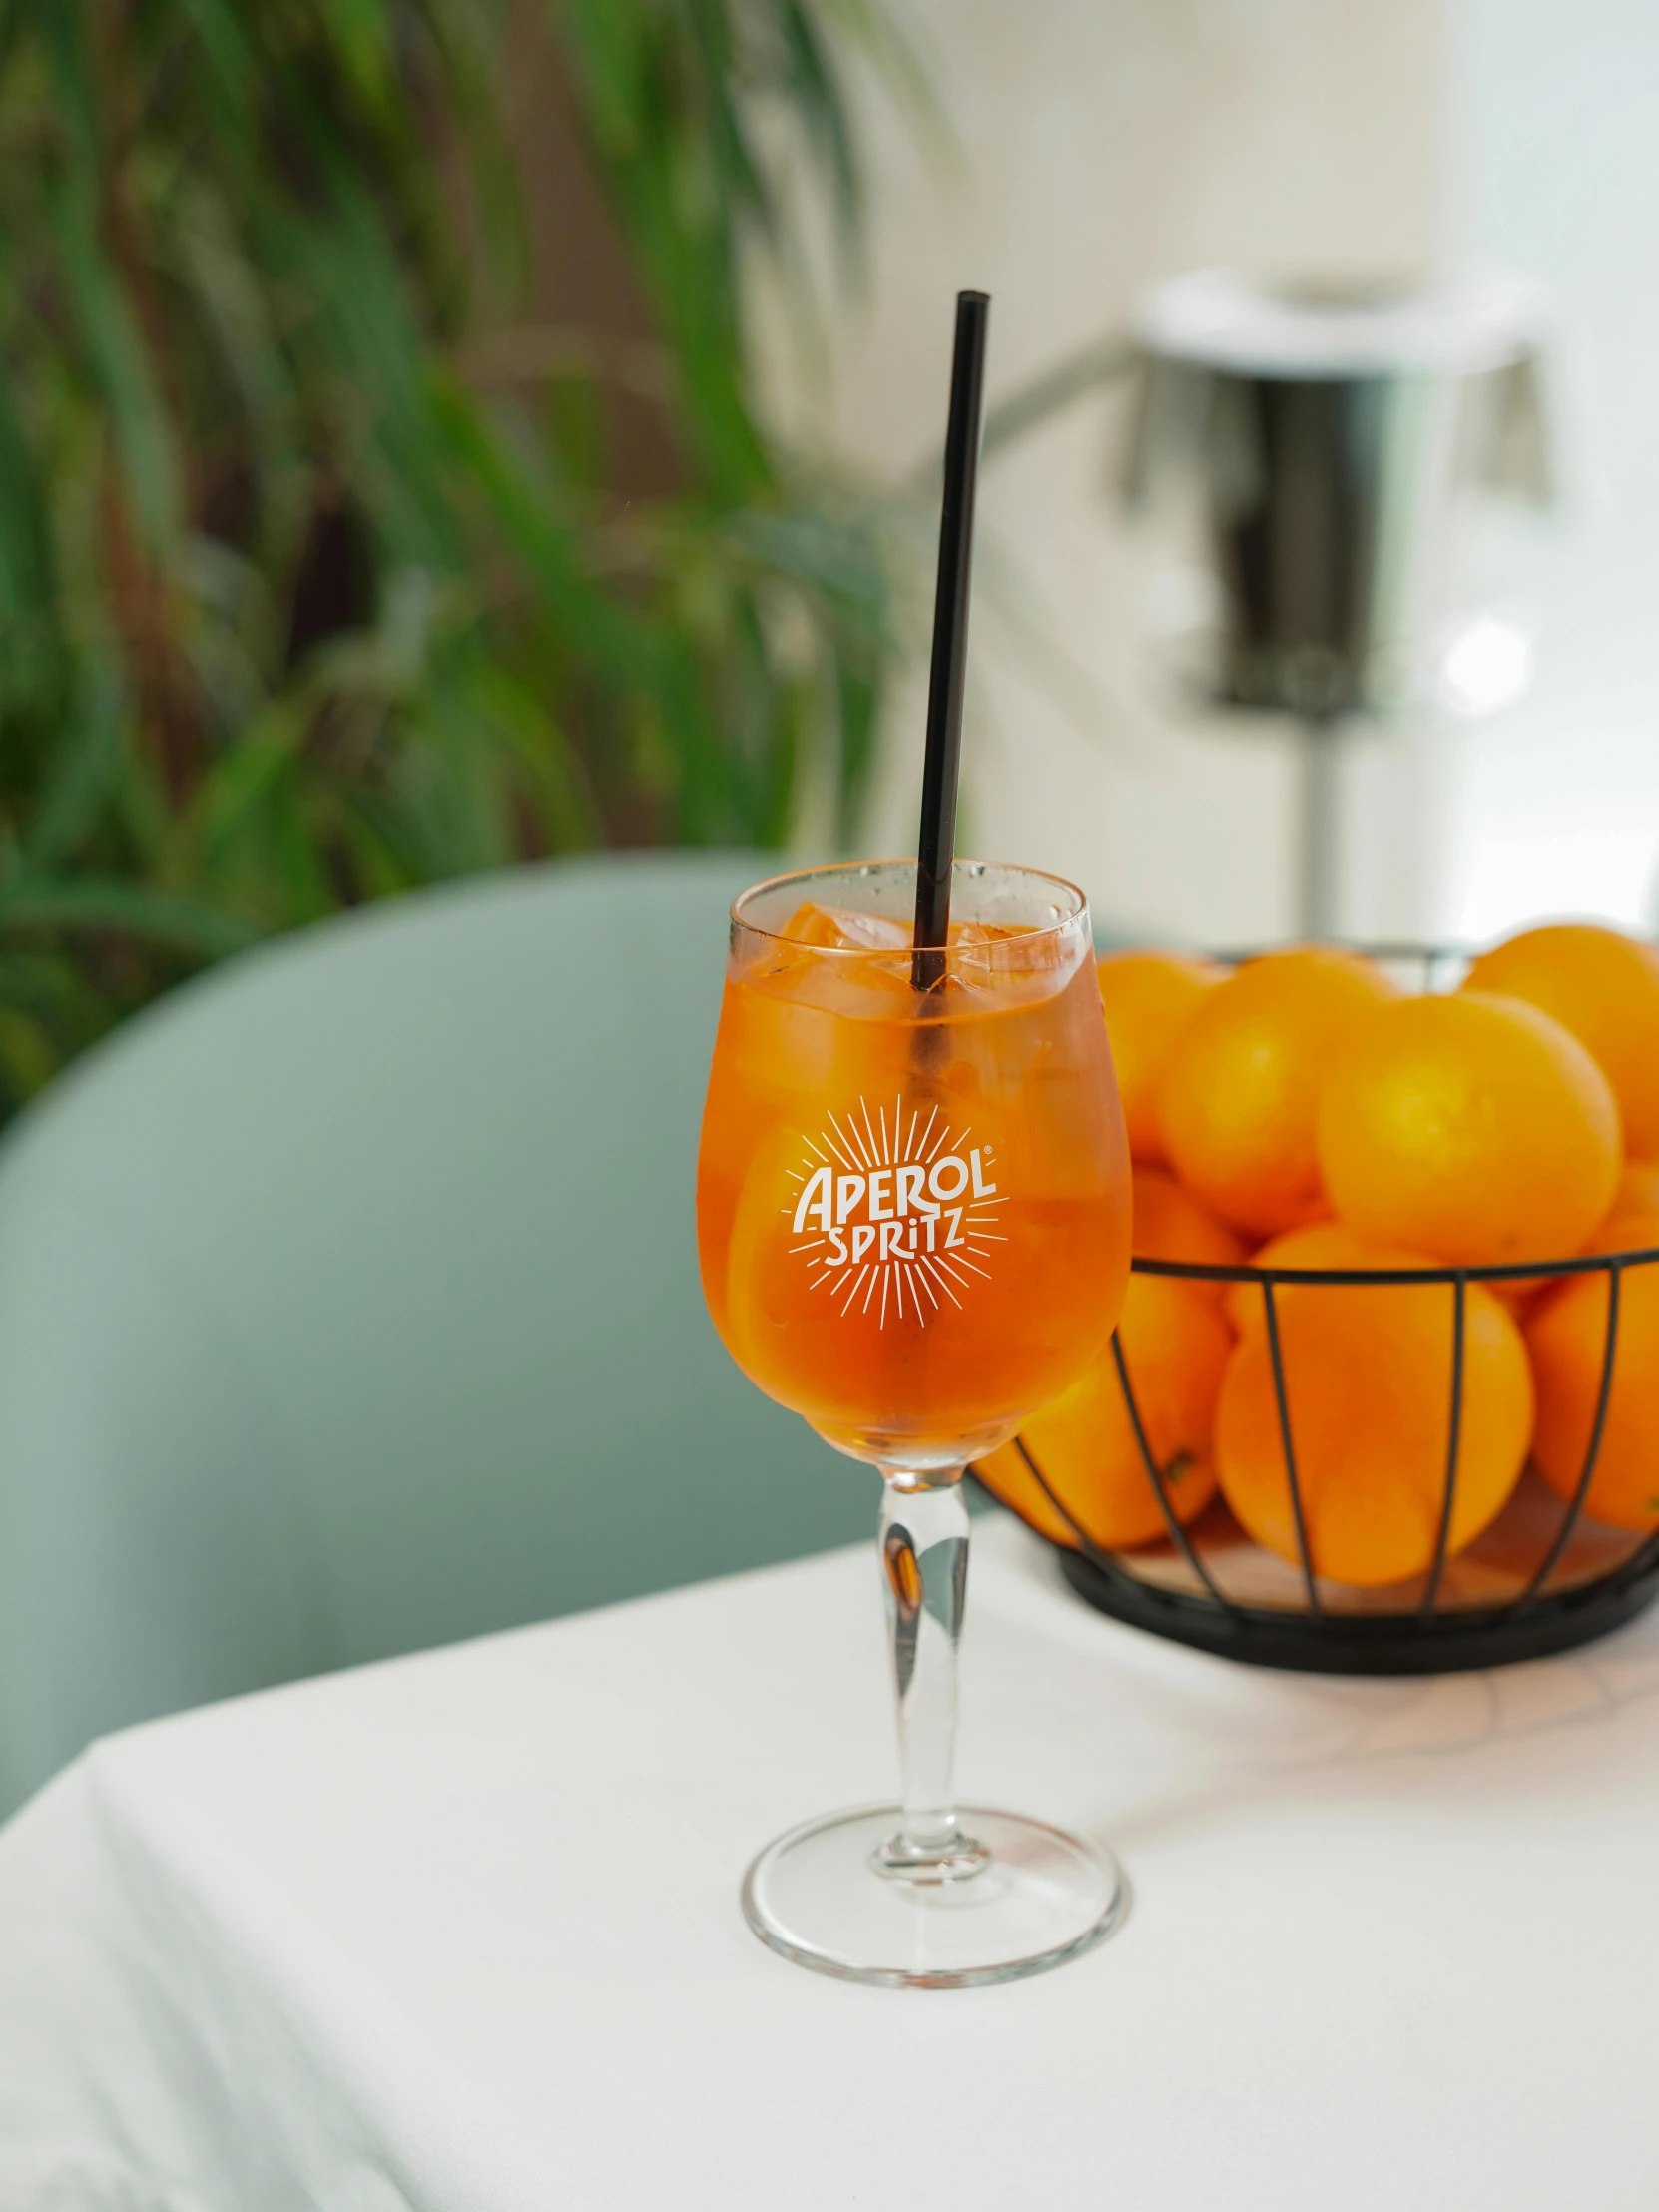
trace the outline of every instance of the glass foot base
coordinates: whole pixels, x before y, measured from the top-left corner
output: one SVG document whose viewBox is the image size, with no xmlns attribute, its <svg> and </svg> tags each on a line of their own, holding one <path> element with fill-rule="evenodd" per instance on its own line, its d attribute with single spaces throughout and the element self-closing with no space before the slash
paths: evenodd
<svg viewBox="0 0 1659 2212">
<path fill-rule="evenodd" d="M 741 1902 L 750 1927 L 771 1947 L 798 1963 L 841 1978 L 890 1986 L 957 1987 L 1006 1981 L 1046 1970 L 1088 1951 L 1121 1926 L 1129 1902 L 1123 1875 L 1110 1855 L 1043 1823 L 977 1807 L 960 1809 L 963 1843 L 948 1872 L 933 1865 L 913 1879 L 896 1867 L 888 1848 L 900 1821 L 896 1805 L 827 1815 L 788 1832 L 765 1849 L 745 1876 Z"/>
</svg>

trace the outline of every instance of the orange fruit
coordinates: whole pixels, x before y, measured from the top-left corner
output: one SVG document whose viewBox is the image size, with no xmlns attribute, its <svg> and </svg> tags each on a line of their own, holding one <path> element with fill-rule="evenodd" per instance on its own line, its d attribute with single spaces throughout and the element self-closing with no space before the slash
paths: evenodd
<svg viewBox="0 0 1659 2212">
<path fill-rule="evenodd" d="M 1585 1256 L 1643 1250 L 1659 1247 L 1659 1173 L 1640 1163 L 1631 1163 L 1623 1174 L 1609 1214 L 1581 1249 Z M 1567 1277 L 1541 1280 L 1545 1289 L 1564 1289 L 1581 1278 Z M 1652 1188 L 1646 1186 L 1644 1178 L 1654 1177 Z"/>
<path fill-rule="evenodd" d="M 1647 1249 L 1659 1245 L 1659 1198 L 1652 1203 L 1621 1206 L 1617 1201 L 1608 1216 L 1582 1248 L 1584 1254 L 1591 1255 Z M 1570 1282 L 1575 1278 L 1562 1278 L 1561 1282 Z"/>
<path fill-rule="evenodd" d="M 1374 1252 L 1342 1224 L 1327 1220 L 1287 1232 L 1251 1255 L 1250 1265 L 1263 1267 L 1320 1269 L 1371 1266 Z M 1236 1335 L 1243 1335 L 1248 1327 L 1265 1323 L 1265 1303 L 1262 1288 L 1251 1283 L 1229 1285 L 1222 1302 L 1223 1312 Z"/>
<path fill-rule="evenodd" d="M 1151 1167 L 1136 1167 L 1133 1172 L 1132 1250 L 1135 1256 L 1212 1265 L 1237 1265 L 1247 1250 L 1243 1239 L 1213 1215 L 1167 1173 Z M 1220 1304 L 1227 1285 L 1185 1278 L 1183 1287 L 1215 1304 Z"/>
<path fill-rule="evenodd" d="M 1379 1284 L 1359 1287 L 1288 1286 L 1276 1294 L 1290 1423 L 1302 1506 L 1315 1572 L 1364 1588 L 1388 1584 L 1427 1570 L 1432 1561 L 1443 1503 L 1448 1450 L 1454 1296 L 1451 1286 Z M 1476 1285 L 1467 1292 L 1459 1453 L 1447 1553 L 1463 1548 L 1490 1522 L 1508 1497 L 1524 1463 L 1534 1410 L 1531 1378 L 1519 1329 L 1503 1307 Z M 1249 1328 L 1229 1364 L 1215 1417 L 1215 1460 L 1223 1493 L 1242 1527 L 1267 1548 L 1296 1563 L 1300 1559 L 1267 1332 Z M 1380 1268 L 1432 1264 L 1396 1249 L 1372 1254 Z"/>
<path fill-rule="evenodd" d="M 1208 1504 L 1216 1488 L 1210 1448 L 1213 1411 L 1232 1342 L 1215 1308 L 1174 1280 L 1132 1275 L 1118 1330 L 1144 1433 L 1165 1479 L 1172 1510 L 1184 1525 Z M 1168 1533 L 1134 1430 L 1110 1350 L 1094 1372 L 1024 1424 L 1022 1438 L 1056 1498 L 1096 1545 L 1109 1549 L 1144 1544 Z M 995 1495 L 1052 1540 L 1076 1548 L 1072 1528 L 1035 1481 L 1012 1443 L 976 1463 L 975 1471 Z"/>
<path fill-rule="evenodd" d="M 1463 988 L 1512 996 L 1538 1007 L 1574 1035 L 1604 1072 L 1618 1101 L 1628 1148 L 1637 1156 L 1659 1156 L 1659 948 L 1602 924 L 1552 924 L 1522 932 L 1474 961 Z"/>
<path fill-rule="evenodd" d="M 1158 1102 L 1164 1073 L 1176 1033 L 1199 1001 L 1223 979 L 1226 971 L 1213 963 L 1174 953 L 1135 951 L 1108 953 L 1096 964 L 1099 984 L 1132 1156 L 1136 1161 L 1162 1165 L 1165 1157 L 1158 1116 Z"/>
<path fill-rule="evenodd" d="M 1632 1267 L 1622 1272 L 1618 1333 L 1606 1418 L 1584 1509 L 1597 1519 L 1625 1529 L 1647 1531 L 1659 1525 L 1659 1263 Z M 1525 1327 L 1537 1391 L 1537 1421 L 1532 1454 L 1541 1475 L 1560 1496 L 1570 1499 L 1581 1476 L 1601 1384 L 1609 1296 L 1607 1276 L 1595 1274 L 1567 1280 L 1539 1305 Z M 1626 1216 L 1625 1226 L 1639 1230 L 1629 1244 L 1659 1245 L 1659 1217 Z"/>
<path fill-rule="evenodd" d="M 1609 1212 L 1609 1219 L 1628 1213 L 1651 1213 L 1659 1215 L 1659 1165 L 1647 1160 L 1630 1158 L 1625 1161 Z"/>
<path fill-rule="evenodd" d="M 1321 1186 L 1314 1131 L 1321 1082 L 1331 1058 L 1398 992 L 1381 970 L 1356 955 L 1330 948 L 1305 948 L 1253 959 L 1200 1000 L 1175 1038 L 1163 1082 L 1159 1114 L 1165 1149 L 1175 1171 L 1213 1211 L 1247 1233 L 1266 1238 L 1329 1212 Z"/>
<path fill-rule="evenodd" d="M 1319 1109 L 1319 1159 L 1339 1218 L 1369 1241 L 1404 1243 L 1452 1264 L 1517 1261 L 1574 1255 L 1606 1215 L 1620 1176 L 1619 1112 L 1607 1080 L 1583 1046 L 1548 1015 L 1519 1000 L 1481 993 L 1409 998 L 1382 1010 L 1350 1044 L 1327 1076 Z"/>
<path fill-rule="evenodd" d="M 1617 1199 L 1611 1212 L 1582 1248 L 1581 1257 L 1659 1249 L 1659 1199 L 1650 1205 L 1640 1203 L 1624 1208 Z M 1585 1278 L 1572 1275 L 1526 1279 L 1530 1290 L 1544 1295 L 1527 1302 L 1523 1310 L 1530 1315 L 1540 1314 L 1549 1293 L 1563 1291 Z M 1606 1280 L 1598 1275 L 1592 1280 Z"/>
</svg>

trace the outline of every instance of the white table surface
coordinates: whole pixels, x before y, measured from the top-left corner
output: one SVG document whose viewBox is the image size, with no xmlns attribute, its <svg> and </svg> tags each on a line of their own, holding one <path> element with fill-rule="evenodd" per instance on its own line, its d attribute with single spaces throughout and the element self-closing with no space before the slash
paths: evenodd
<svg viewBox="0 0 1659 2212">
<path fill-rule="evenodd" d="M 951 1993 L 865 1990 L 803 1972 L 767 1952 L 741 1923 L 736 1886 L 754 1848 L 802 1815 L 891 1788 L 889 1722 L 873 1546 L 212 1708 L 104 1742 L 0 1832 L 0 2204 L 9 2212 L 547 2212 L 554 2208 L 1112 2207 L 1652 2211 L 1659 2194 L 1652 2097 L 1659 2072 L 1659 1624 L 1639 1624 L 1586 1653 L 1482 1676 L 1372 1684 L 1239 1670 L 1105 1622 L 1071 1599 L 1024 1532 L 998 1520 L 977 1532 L 964 1669 L 963 1794 L 1083 1827 L 1119 1849 L 1136 1891 L 1126 1930 L 1091 1957 L 1018 1986 Z"/>
</svg>

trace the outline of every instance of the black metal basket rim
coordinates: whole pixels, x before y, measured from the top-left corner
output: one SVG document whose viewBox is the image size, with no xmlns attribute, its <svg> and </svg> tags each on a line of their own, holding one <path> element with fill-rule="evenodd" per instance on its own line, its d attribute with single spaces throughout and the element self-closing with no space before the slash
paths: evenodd
<svg viewBox="0 0 1659 2212">
<path fill-rule="evenodd" d="M 1269 940 L 1251 944 L 1207 947 L 1191 955 L 1224 966 L 1239 966 L 1292 951 L 1337 951 L 1377 961 L 1400 964 L 1411 961 L 1440 964 L 1466 960 L 1470 965 L 1508 940 L 1434 941 L 1404 938 L 1326 937 L 1315 940 Z M 1111 945 L 1109 951 L 1168 951 L 1168 945 Z M 1646 933 L 1625 931 L 1634 941 L 1651 946 L 1658 940 Z"/>
<path fill-rule="evenodd" d="M 1333 937 L 1305 941 L 1271 940 L 1256 944 L 1210 947 L 1194 956 L 1225 966 L 1238 966 L 1291 951 L 1337 951 L 1379 961 L 1473 962 L 1493 947 L 1489 943 L 1387 938 L 1378 939 Z M 1114 947 L 1110 949 L 1162 950 L 1166 947 Z"/>
<path fill-rule="evenodd" d="M 1418 1613 L 1325 1614 L 1315 1619 L 1288 1609 L 1216 1603 L 1195 1595 L 1161 1590 L 1125 1572 L 1108 1573 L 1085 1552 L 1060 1550 L 1060 1567 L 1068 1582 L 1093 1606 L 1125 1622 L 1219 1657 L 1258 1666 L 1328 1674 L 1400 1676 L 1467 1670 L 1528 1660 L 1573 1648 L 1628 1622 L 1653 1598 L 1659 1561 L 1650 1555 L 1630 1561 L 1625 1569 L 1520 1603 L 1512 1602 L 1449 1609 L 1425 1619 Z"/>
<path fill-rule="evenodd" d="M 1182 1280 L 1219 1283 L 1283 1286 L 1449 1285 L 1568 1277 L 1593 1273 L 1611 1273 L 1659 1262 L 1659 1246 L 1603 1254 L 1581 1255 L 1552 1260 L 1395 1268 L 1315 1268 L 1194 1262 L 1135 1256 L 1132 1261 L 1133 1272 Z"/>
<path fill-rule="evenodd" d="M 1063 1547 L 1044 1535 L 1041 1540 L 1066 1557 L 1086 1561 L 1093 1571 L 1119 1584 L 1130 1583 L 1150 1611 L 1164 1610 L 1174 1616 L 1198 1606 L 1208 1615 L 1220 1610 L 1228 1620 L 1247 1629 L 1308 1622 L 1306 1606 L 1228 1597 L 1218 1609 L 1215 1600 L 1198 1592 L 1174 1589 L 1143 1578 L 1118 1554 L 1092 1546 Z M 1659 1559 L 1650 1546 L 1638 1543 L 1620 1563 L 1541 1594 L 1533 1602 L 1554 1610 L 1573 1609 L 1600 1591 L 1623 1593 L 1659 1575 Z M 1387 1609 L 1326 1607 L 1318 1617 L 1323 1624 L 1350 1636 L 1382 1640 L 1421 1631 L 1425 1623 L 1419 1604 Z M 1518 1595 L 1467 1601 L 1438 1608 L 1431 1617 L 1439 1625 L 1460 1624 L 1470 1629 L 1522 1615 L 1530 1609 L 1527 1601 Z"/>
</svg>

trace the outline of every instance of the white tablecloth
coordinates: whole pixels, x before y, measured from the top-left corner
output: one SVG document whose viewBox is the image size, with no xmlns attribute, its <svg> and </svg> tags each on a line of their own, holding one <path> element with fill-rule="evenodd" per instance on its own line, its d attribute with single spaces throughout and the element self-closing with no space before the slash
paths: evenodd
<svg viewBox="0 0 1659 2212">
<path fill-rule="evenodd" d="M 922 1994 L 837 1985 L 770 1955 L 740 1922 L 736 1885 L 754 1848 L 801 1815 L 890 1788 L 889 1723 L 873 1553 L 844 1553 L 242 1701 L 138 1730 L 97 1747 L 0 1833 L 0 2207 L 273 2212 L 547 2212 L 553 2208 L 981 2208 L 1041 2205 L 1340 2212 L 1580 2206 L 1648 2212 L 1659 2199 L 1652 2098 L 1659 2052 L 1659 1626 L 1642 1624 L 1584 1654 L 1486 1676 L 1385 1684 L 1291 1678 L 1236 1669 L 1115 1627 L 1071 1600 L 1022 1531 L 981 1523 L 970 1591 L 961 1772 L 964 1794 L 1093 1830 L 1120 1849 L 1136 1893 L 1125 1932 L 1081 1963 L 1009 1988 Z"/>
</svg>

